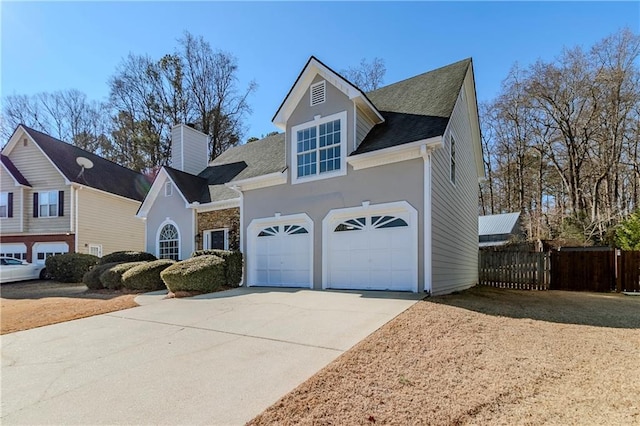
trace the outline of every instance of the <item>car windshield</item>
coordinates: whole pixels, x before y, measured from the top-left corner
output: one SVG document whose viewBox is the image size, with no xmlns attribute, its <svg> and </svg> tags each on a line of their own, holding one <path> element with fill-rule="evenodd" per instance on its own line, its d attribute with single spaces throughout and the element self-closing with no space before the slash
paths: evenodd
<svg viewBox="0 0 640 426">
<path fill-rule="evenodd" d="M 22 263 L 20 260 L 14 259 L 1 259 L 1 264 L 4 265 L 22 265 Z"/>
</svg>

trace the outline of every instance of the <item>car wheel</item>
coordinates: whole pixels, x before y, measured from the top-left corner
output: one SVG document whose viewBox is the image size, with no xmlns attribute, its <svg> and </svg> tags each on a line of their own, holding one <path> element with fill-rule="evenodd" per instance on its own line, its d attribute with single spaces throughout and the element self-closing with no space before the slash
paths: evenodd
<svg viewBox="0 0 640 426">
<path fill-rule="evenodd" d="M 47 280 L 51 279 L 51 277 L 49 273 L 47 272 L 46 268 L 41 270 L 39 277 L 42 280 Z"/>
</svg>

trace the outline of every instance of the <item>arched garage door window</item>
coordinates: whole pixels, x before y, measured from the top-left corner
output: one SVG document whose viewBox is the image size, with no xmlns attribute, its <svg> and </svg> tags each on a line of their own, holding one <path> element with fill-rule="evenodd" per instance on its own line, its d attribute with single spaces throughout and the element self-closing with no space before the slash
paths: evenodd
<svg viewBox="0 0 640 426">
<path fill-rule="evenodd" d="M 171 224 L 166 224 L 162 229 L 159 236 L 159 258 L 164 259 L 168 259 L 179 260 L 179 236 L 177 228 Z"/>
</svg>

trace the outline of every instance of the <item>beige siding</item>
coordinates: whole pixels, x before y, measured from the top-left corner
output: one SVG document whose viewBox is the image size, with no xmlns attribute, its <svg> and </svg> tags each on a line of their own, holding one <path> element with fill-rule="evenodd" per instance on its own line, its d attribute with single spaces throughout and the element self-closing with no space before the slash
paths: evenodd
<svg viewBox="0 0 640 426">
<path fill-rule="evenodd" d="M 374 122 L 358 107 L 356 113 L 356 148 L 358 147 L 372 128 L 374 126 Z"/>
<path fill-rule="evenodd" d="M 22 207 L 23 203 L 22 199 L 23 195 L 23 190 L 21 186 L 16 186 L 12 176 L 6 172 L 5 168 L 0 166 L 0 191 L 2 192 L 13 193 L 13 218 L 0 218 L 0 230 L 3 235 L 8 234 L 21 232 L 21 223 Z"/>
<path fill-rule="evenodd" d="M 444 149 L 436 150 L 432 156 L 432 262 L 433 278 L 432 295 L 442 294 L 470 287 L 477 283 L 478 227 L 478 180 L 467 106 L 462 96 L 459 96 L 444 139 Z M 452 132 L 455 140 L 456 154 L 456 173 L 455 186 L 450 179 L 450 136 Z"/>
<path fill-rule="evenodd" d="M 66 185 L 64 178 L 37 146 L 30 140 L 24 145 L 22 137 L 8 156 L 12 162 L 33 187 L 25 191 L 23 215 L 24 215 L 24 232 L 33 233 L 53 233 L 70 231 L 70 187 Z M 33 193 L 41 191 L 64 191 L 64 215 L 60 217 L 53 217 L 33 218 Z"/>
<path fill-rule="evenodd" d="M 145 222 L 135 216 L 141 203 L 139 202 L 111 195 L 87 188 L 77 190 L 78 211 L 77 251 L 81 253 L 89 253 L 89 245 L 101 245 L 103 255 L 116 251 L 125 250 L 143 251 L 145 247 Z"/>
</svg>

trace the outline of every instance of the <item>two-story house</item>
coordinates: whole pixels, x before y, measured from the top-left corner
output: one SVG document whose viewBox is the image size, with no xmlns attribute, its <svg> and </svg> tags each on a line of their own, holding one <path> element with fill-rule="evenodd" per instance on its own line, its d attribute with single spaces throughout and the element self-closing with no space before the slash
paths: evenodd
<svg viewBox="0 0 640 426">
<path fill-rule="evenodd" d="M 2 254 L 42 264 L 49 255 L 69 252 L 90 253 L 98 256 L 120 250 L 144 250 L 145 225 L 136 217 L 136 213 L 150 186 L 148 179 L 141 174 L 23 125 L 19 125 L 2 151 L 0 173 L 0 250 Z"/>
<path fill-rule="evenodd" d="M 365 93 L 320 61 L 311 56 L 275 114 L 273 122 L 283 133 L 230 149 L 208 165 L 199 160 L 206 151 L 206 136 L 184 126 L 174 128 L 172 168 L 162 170 L 138 213 L 147 222 L 147 250 L 163 257 L 184 258 L 195 248 L 239 248 L 245 255 L 244 283 L 249 286 L 279 286 L 324 289 L 371 289 L 409 291 L 442 294 L 470 287 L 477 282 L 477 203 L 478 179 L 484 175 L 472 61 L 468 59 Z"/>
</svg>

